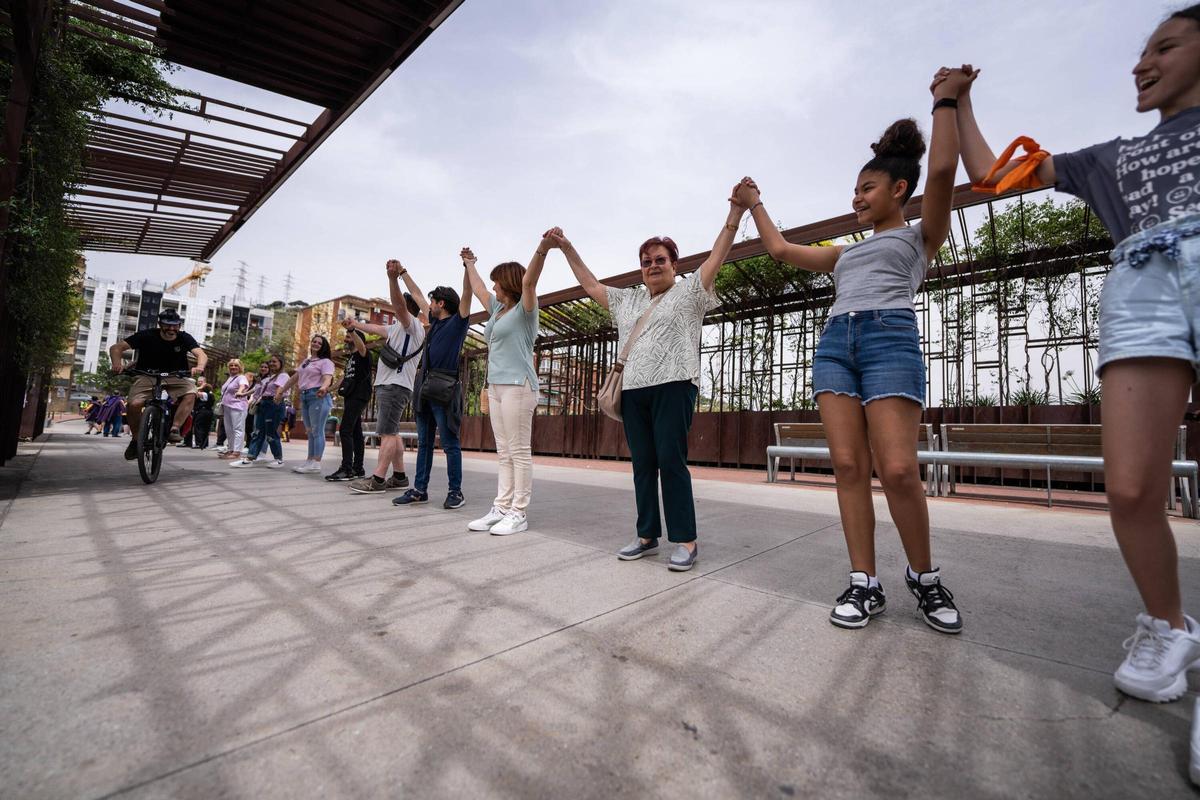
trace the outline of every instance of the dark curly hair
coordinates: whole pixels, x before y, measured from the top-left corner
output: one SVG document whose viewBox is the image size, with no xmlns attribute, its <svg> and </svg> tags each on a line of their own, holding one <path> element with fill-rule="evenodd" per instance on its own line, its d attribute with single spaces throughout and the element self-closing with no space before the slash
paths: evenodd
<svg viewBox="0 0 1200 800">
<path fill-rule="evenodd" d="M 874 171 L 886 173 L 894 182 L 903 179 L 907 182 L 906 191 L 902 202 L 907 202 L 915 192 L 921 173 L 920 160 L 926 151 L 925 140 L 915 120 L 907 118 L 892 123 L 877 142 L 870 145 L 875 155 L 859 172 Z"/>
<path fill-rule="evenodd" d="M 459 311 L 460 299 L 458 293 L 452 288 L 444 286 L 439 286 L 429 293 L 429 298 L 434 301 L 442 301 L 446 311 L 451 315 L 456 315 Z"/>
<path fill-rule="evenodd" d="M 1190 19 L 1200 26 L 1200 4 L 1195 4 L 1180 9 L 1170 14 L 1167 18 L 1167 20 L 1179 18 L 1184 19 Z"/>
</svg>

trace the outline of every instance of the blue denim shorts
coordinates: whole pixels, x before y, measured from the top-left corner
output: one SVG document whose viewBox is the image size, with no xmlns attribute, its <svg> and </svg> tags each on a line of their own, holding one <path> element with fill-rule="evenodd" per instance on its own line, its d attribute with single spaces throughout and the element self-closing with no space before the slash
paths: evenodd
<svg viewBox="0 0 1200 800">
<path fill-rule="evenodd" d="M 1200 215 L 1191 215 L 1155 226 L 1126 238 L 1112 252 L 1113 267 L 1106 279 L 1100 302 L 1099 349 L 1098 373 L 1110 362 L 1126 359 L 1159 357 L 1185 360 L 1192 365 L 1200 380 Z"/>
<path fill-rule="evenodd" d="M 813 364 L 812 383 L 814 400 L 820 393 L 830 392 L 859 398 L 864 406 L 874 400 L 890 397 L 903 397 L 914 401 L 924 407 L 925 387 L 925 367 L 920 345 L 916 316 L 910 308 L 851 312 L 835 316 L 828 321 L 817 346 Z"/>
</svg>

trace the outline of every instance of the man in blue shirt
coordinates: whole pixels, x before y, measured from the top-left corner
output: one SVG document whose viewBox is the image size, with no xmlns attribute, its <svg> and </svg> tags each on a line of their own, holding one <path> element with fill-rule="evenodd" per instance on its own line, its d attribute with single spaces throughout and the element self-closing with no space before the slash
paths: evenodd
<svg viewBox="0 0 1200 800">
<path fill-rule="evenodd" d="M 466 503 L 462 490 L 462 465 L 459 433 L 463 408 L 463 387 L 459 378 L 459 358 L 468 330 L 472 294 L 465 262 L 462 297 L 453 289 L 442 285 L 430 292 L 428 313 L 431 322 L 425 338 L 425 350 L 414 392 L 414 413 L 418 437 L 417 463 L 413 487 L 391 501 L 395 506 L 428 503 L 428 487 L 432 465 L 434 438 L 440 434 L 441 444 L 447 460 L 449 491 L 443 506 L 447 509 L 459 509 Z"/>
</svg>

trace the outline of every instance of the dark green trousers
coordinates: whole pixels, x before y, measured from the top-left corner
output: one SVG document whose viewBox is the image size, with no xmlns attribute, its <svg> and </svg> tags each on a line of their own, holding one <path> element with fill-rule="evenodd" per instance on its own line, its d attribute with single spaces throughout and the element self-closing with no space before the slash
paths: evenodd
<svg viewBox="0 0 1200 800">
<path fill-rule="evenodd" d="M 623 391 L 621 402 L 624 429 L 631 454 L 638 516 L 637 523 L 638 537 L 657 540 L 663 531 L 659 505 L 659 481 L 662 486 L 662 504 L 665 515 L 669 542 L 690 542 L 696 539 L 695 509 L 690 474 L 687 465 L 688 437 L 698 390 L 691 381 L 680 381 Z"/>
</svg>

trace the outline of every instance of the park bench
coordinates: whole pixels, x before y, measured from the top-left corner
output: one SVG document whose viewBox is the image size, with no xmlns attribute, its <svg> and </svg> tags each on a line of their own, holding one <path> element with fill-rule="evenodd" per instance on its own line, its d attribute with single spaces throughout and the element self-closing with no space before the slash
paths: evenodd
<svg viewBox="0 0 1200 800">
<path fill-rule="evenodd" d="M 822 423 L 775 423 L 774 428 L 776 444 L 767 448 L 768 482 L 776 482 L 779 458 L 789 458 L 791 463 L 791 478 L 795 481 L 796 459 L 801 460 L 801 470 L 805 460 L 830 461 L 829 450 Z M 938 494 L 936 459 L 937 453 L 937 438 L 930 423 L 919 426 L 918 445 L 918 463 L 926 466 L 926 495 Z"/>
<path fill-rule="evenodd" d="M 415 422 L 400 422 L 400 431 L 399 436 L 407 442 L 417 444 L 418 438 Z M 364 421 L 364 439 L 367 446 L 378 446 L 379 442 L 379 438 L 374 428 L 375 420 Z M 367 425 L 372 426 L 368 430 Z"/>
<path fill-rule="evenodd" d="M 941 451 L 936 459 L 944 471 L 937 483 L 947 495 L 954 493 L 957 481 L 957 470 L 963 467 L 1044 470 L 1046 477 L 1047 505 L 1052 506 L 1051 472 L 1060 471 L 1104 473 L 1101 445 L 1101 426 L 1074 424 L 942 424 L 940 432 Z M 1168 497 L 1168 507 L 1174 508 L 1178 496 L 1185 517 L 1200 518 L 1200 504 L 1197 500 L 1200 465 L 1186 458 L 1186 428 L 1180 426 Z"/>
</svg>

